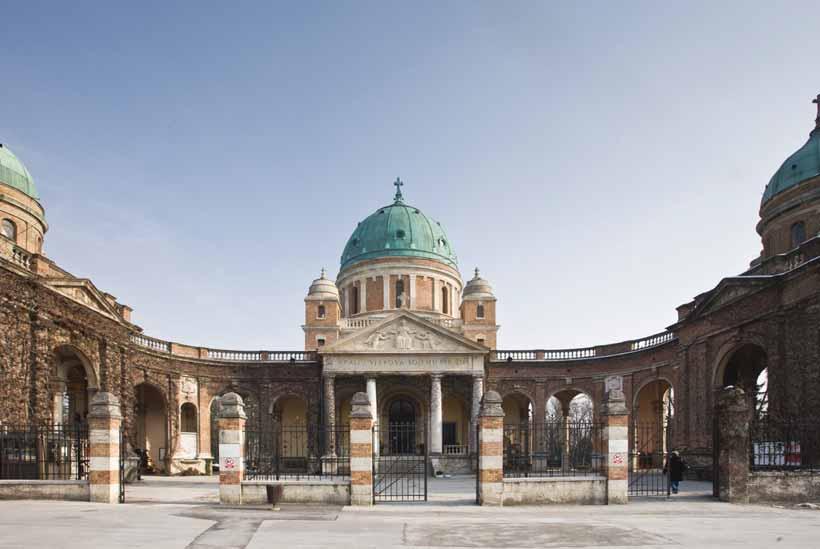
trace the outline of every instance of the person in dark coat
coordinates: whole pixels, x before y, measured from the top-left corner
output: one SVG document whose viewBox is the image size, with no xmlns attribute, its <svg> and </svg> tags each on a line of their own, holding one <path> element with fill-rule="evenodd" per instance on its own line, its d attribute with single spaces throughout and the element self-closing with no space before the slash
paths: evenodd
<svg viewBox="0 0 820 549">
<path fill-rule="evenodd" d="M 672 493 L 677 494 L 679 490 L 679 484 L 683 478 L 683 474 L 688 468 L 685 462 L 680 456 L 678 451 L 673 451 L 668 460 L 667 466 L 664 469 L 663 473 L 665 474 L 669 473 L 670 477 Z"/>
</svg>

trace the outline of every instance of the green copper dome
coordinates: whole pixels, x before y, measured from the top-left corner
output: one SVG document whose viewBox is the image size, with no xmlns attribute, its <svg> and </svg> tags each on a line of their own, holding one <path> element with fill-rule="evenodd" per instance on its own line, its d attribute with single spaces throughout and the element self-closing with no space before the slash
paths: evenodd
<svg viewBox="0 0 820 549">
<path fill-rule="evenodd" d="M 766 187 L 763 196 L 761 206 L 779 194 L 798 185 L 802 182 L 820 175 L 820 94 L 814 102 L 818 104 L 818 114 L 815 128 L 810 134 L 808 141 L 798 150 L 790 156 L 786 160 L 775 173 Z"/>
<path fill-rule="evenodd" d="M 0 143 L 0 182 L 4 183 L 21 191 L 36 200 L 40 200 L 34 184 L 33 179 L 27 169 L 9 149 L 4 145 Z"/>
<path fill-rule="evenodd" d="M 360 261 L 386 257 L 414 257 L 438 260 L 457 269 L 457 258 L 452 246 L 440 223 L 427 216 L 415 207 L 405 204 L 400 190 L 401 180 L 396 180 L 397 191 L 392 204 L 381 208 L 359 223 L 345 246 L 341 259 L 341 269 Z"/>
</svg>

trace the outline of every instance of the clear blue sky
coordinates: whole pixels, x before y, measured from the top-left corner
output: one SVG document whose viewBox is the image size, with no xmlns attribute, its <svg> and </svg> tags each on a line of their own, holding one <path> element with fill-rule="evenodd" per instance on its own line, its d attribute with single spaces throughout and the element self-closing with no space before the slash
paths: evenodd
<svg viewBox="0 0 820 549">
<path fill-rule="evenodd" d="M 745 269 L 761 248 L 755 227 L 761 194 L 771 174 L 806 138 L 815 117 L 810 99 L 820 91 L 818 11 L 814 2 L 290 2 L 27 2 L 2 2 L 0 139 L 19 155 L 35 177 L 50 224 L 45 252 L 59 264 L 135 308 L 134 320 L 153 336 L 194 344 L 230 348 L 302 348 L 303 295 L 323 265 L 336 275 L 343 246 L 357 222 L 391 199 L 395 176 L 402 176 L 406 200 L 445 224 L 466 280 L 478 264 L 498 295 L 501 348 L 586 346 L 648 335 L 676 321 L 675 307 Z"/>
</svg>

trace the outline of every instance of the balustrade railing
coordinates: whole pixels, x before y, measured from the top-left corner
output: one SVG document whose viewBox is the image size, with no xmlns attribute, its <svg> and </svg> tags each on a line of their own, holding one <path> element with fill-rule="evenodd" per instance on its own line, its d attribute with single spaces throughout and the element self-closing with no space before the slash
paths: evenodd
<svg viewBox="0 0 820 549">
<path fill-rule="evenodd" d="M 256 351 L 221 350 L 213 349 L 207 349 L 207 358 L 216 360 L 239 361 L 260 361 L 263 353 Z"/>
<path fill-rule="evenodd" d="M 561 350 L 544 350 L 544 360 L 567 360 L 588 358 L 592 358 L 598 355 L 598 350 L 594 347 L 590 348 L 567 349 Z"/>
<path fill-rule="evenodd" d="M 188 358 L 202 358 L 212 360 L 238 362 L 311 362 L 317 360 L 318 354 L 314 351 L 252 351 L 200 348 L 174 344 L 170 342 L 154 338 L 141 334 L 131 334 L 131 341 L 138 346 L 157 352 L 179 355 Z"/>
<path fill-rule="evenodd" d="M 499 361 L 503 361 L 512 360 L 516 361 L 531 360 L 536 360 L 537 358 L 536 351 L 532 350 L 498 350 L 491 353 L 492 360 Z"/>
<path fill-rule="evenodd" d="M 432 320 L 432 322 L 445 328 L 450 329 L 458 329 L 463 325 L 463 321 L 461 319 L 449 318 L 440 318 Z"/>
<path fill-rule="evenodd" d="M 491 352 L 490 360 L 495 362 L 514 361 L 555 361 L 578 360 L 597 358 L 612 356 L 629 352 L 637 352 L 657 347 L 676 340 L 675 333 L 666 331 L 643 338 L 614 344 L 582 348 L 550 350 L 539 349 L 523 350 L 497 350 Z"/>
<path fill-rule="evenodd" d="M 12 261 L 17 264 L 27 269 L 30 269 L 31 257 L 29 253 L 22 249 L 15 246 L 12 251 Z"/>
<path fill-rule="evenodd" d="M 443 454 L 450 456 L 464 456 L 468 455 L 468 447 L 463 445 L 443 445 Z"/>
<path fill-rule="evenodd" d="M 133 343 L 151 350 L 166 353 L 170 353 L 170 342 L 165 341 L 140 334 L 132 334 L 131 339 Z"/>
<path fill-rule="evenodd" d="M 674 333 L 666 331 L 637 340 L 632 341 L 630 346 L 632 351 L 645 349 L 665 344 L 675 339 Z"/>
<path fill-rule="evenodd" d="M 359 329 L 368 327 L 379 321 L 383 319 L 365 318 L 341 318 L 341 329 Z"/>
</svg>

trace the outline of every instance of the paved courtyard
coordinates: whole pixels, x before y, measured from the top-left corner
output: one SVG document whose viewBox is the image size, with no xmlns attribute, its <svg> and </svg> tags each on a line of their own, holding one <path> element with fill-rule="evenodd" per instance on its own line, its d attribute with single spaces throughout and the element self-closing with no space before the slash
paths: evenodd
<svg viewBox="0 0 820 549">
<path fill-rule="evenodd" d="M 262 508 L 222 508 L 216 502 L 216 484 L 214 478 L 153 478 L 128 489 L 129 504 L 105 505 L 66 502 L 0 501 L 0 547 L 39 547 L 82 548 L 149 547 L 153 549 L 169 549 L 354 547 L 359 548 L 408 547 L 516 547 L 520 548 L 591 547 L 792 548 L 817 548 L 820 537 L 820 511 L 808 509 L 789 509 L 766 506 L 739 506 L 715 502 L 702 495 L 702 485 L 670 501 L 664 498 L 636 500 L 625 506 L 567 506 L 484 508 L 468 504 L 465 493 L 470 487 L 469 478 L 431 481 L 431 502 L 424 504 L 387 504 L 369 508 L 283 505 L 278 511 Z"/>
</svg>

